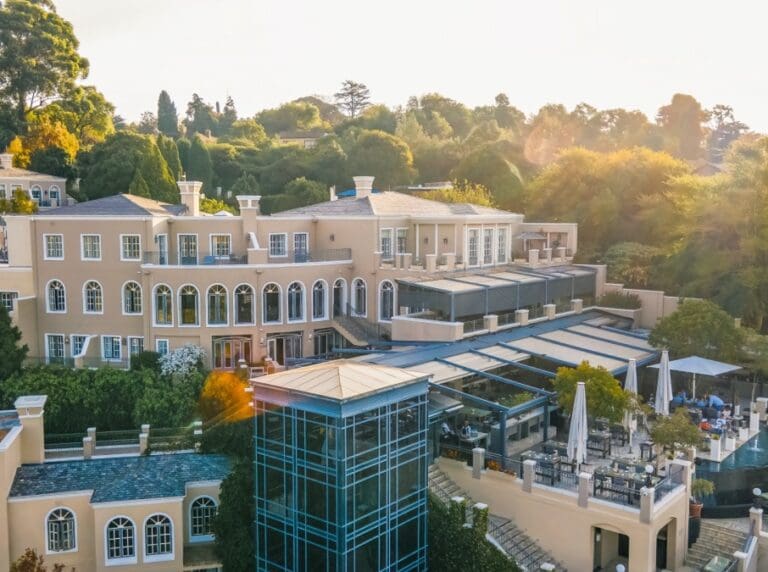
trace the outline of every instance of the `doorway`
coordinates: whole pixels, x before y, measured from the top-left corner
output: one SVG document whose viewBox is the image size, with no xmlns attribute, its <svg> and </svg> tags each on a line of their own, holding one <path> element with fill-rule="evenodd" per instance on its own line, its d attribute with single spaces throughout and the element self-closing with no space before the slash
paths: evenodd
<svg viewBox="0 0 768 572">
<path fill-rule="evenodd" d="M 267 336 L 267 353 L 268 357 L 281 366 L 286 365 L 286 361 L 295 358 L 301 358 L 303 354 L 302 349 L 302 336 L 299 332 L 289 334 L 280 334 Z"/>
<path fill-rule="evenodd" d="M 251 364 L 252 354 L 252 345 L 251 338 L 246 336 L 230 336 L 226 337 L 214 337 L 212 342 L 213 346 L 213 365 L 214 369 L 235 369 L 238 365 L 240 359 L 244 359 L 247 364 Z"/>
<path fill-rule="evenodd" d="M 595 526 L 593 536 L 594 555 L 593 560 L 593 570 L 608 571 L 614 571 L 619 563 L 627 566 L 629 559 L 630 542 L 628 536 L 620 533 Z"/>
</svg>

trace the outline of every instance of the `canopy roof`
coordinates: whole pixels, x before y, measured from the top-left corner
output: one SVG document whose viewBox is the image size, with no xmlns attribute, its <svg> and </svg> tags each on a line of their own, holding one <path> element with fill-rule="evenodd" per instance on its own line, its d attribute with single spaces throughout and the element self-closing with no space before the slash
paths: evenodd
<svg viewBox="0 0 768 572">
<path fill-rule="evenodd" d="M 714 377 L 730 372 L 742 369 L 741 366 L 729 364 L 697 356 L 690 356 L 681 359 L 670 361 L 669 365 L 671 371 L 683 372 L 701 375 L 713 376 Z M 648 366 L 652 368 L 658 368 L 659 364 Z"/>
</svg>

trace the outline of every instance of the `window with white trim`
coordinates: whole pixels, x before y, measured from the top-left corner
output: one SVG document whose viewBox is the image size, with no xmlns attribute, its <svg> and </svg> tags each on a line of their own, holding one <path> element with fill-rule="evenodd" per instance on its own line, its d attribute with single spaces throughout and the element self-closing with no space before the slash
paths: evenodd
<svg viewBox="0 0 768 572">
<path fill-rule="evenodd" d="M 56 204 L 59 204 L 60 196 L 60 188 L 56 185 L 52 185 L 49 189 L 49 199 L 52 201 L 56 201 Z"/>
<path fill-rule="evenodd" d="M 218 508 L 215 500 L 210 497 L 204 496 L 196 499 L 191 503 L 190 512 L 190 533 L 192 537 L 213 537 L 213 520 L 217 513 Z"/>
<path fill-rule="evenodd" d="M 44 258 L 47 260 L 61 260 L 64 258 L 63 241 L 63 235 L 59 234 L 47 234 L 45 237 L 45 253 Z"/>
<path fill-rule="evenodd" d="M 469 266 L 477 266 L 479 262 L 479 229 L 468 229 L 468 248 L 467 261 Z"/>
<path fill-rule="evenodd" d="M 327 318 L 327 289 L 325 283 L 322 281 L 318 281 L 313 285 L 312 294 L 312 316 L 314 320 L 321 320 Z"/>
<path fill-rule="evenodd" d="M 264 323 L 276 323 L 281 321 L 280 303 L 281 304 L 280 290 L 278 285 L 273 283 L 265 286 L 263 290 L 263 296 L 262 305 L 263 303 L 262 315 Z"/>
<path fill-rule="evenodd" d="M 132 521 L 123 517 L 119 517 L 110 521 L 107 527 L 106 544 L 107 542 L 107 560 L 133 559 L 136 556 L 135 527 Z"/>
<path fill-rule="evenodd" d="M 393 229 L 390 228 L 380 229 L 380 251 L 382 254 L 382 260 L 391 260 L 393 256 L 393 248 L 392 241 Z"/>
<path fill-rule="evenodd" d="M 228 312 L 227 309 L 227 291 L 225 287 L 219 284 L 210 287 L 207 294 L 208 310 L 208 325 L 226 325 Z"/>
<path fill-rule="evenodd" d="M 135 337 L 128 337 L 129 355 L 134 357 L 144 351 L 144 338 L 139 336 Z"/>
<path fill-rule="evenodd" d="M 302 285 L 298 282 L 294 282 L 289 285 L 287 292 L 288 314 L 287 312 L 288 321 L 300 321 L 304 319 L 304 290 Z"/>
<path fill-rule="evenodd" d="M 391 321 L 394 314 L 394 289 L 393 284 L 389 281 L 384 281 L 381 285 L 380 298 L 380 302 L 379 306 L 380 310 L 379 314 L 382 321 Z"/>
<path fill-rule="evenodd" d="M 123 288 L 123 312 L 126 314 L 142 314 L 142 292 L 141 287 L 137 282 L 131 281 L 125 284 Z"/>
<path fill-rule="evenodd" d="M 507 229 L 503 228 L 499 228 L 497 234 L 497 263 L 506 263 L 507 259 Z"/>
<path fill-rule="evenodd" d="M 308 233 L 305 232 L 293 233 L 294 250 L 294 254 L 299 257 L 304 257 L 306 258 L 309 252 L 308 237 Z M 304 260 L 296 260 L 300 262 Z"/>
<path fill-rule="evenodd" d="M 0 307 L 4 308 L 9 312 L 13 311 L 13 306 L 14 302 L 18 297 L 18 292 L 2 291 L 0 294 Z"/>
<path fill-rule="evenodd" d="M 181 288 L 179 296 L 180 297 L 179 308 L 180 321 L 181 325 L 198 325 L 199 323 L 198 308 L 199 296 L 197 288 L 191 285 L 187 285 Z"/>
<path fill-rule="evenodd" d="M 140 235 L 130 234 L 132 235 L 121 235 L 121 259 L 127 261 L 141 260 L 141 240 Z"/>
<path fill-rule="evenodd" d="M 493 243 L 494 233 L 493 229 L 484 229 L 483 250 L 483 264 L 493 264 Z"/>
<path fill-rule="evenodd" d="M 172 291 L 167 285 L 158 285 L 155 289 L 155 325 L 172 325 L 173 321 L 172 314 Z"/>
<path fill-rule="evenodd" d="M 254 299 L 253 288 L 246 284 L 244 284 L 237 287 L 235 291 L 235 324 L 251 324 L 254 320 L 254 313 L 253 309 Z"/>
<path fill-rule="evenodd" d="M 269 256 L 281 257 L 282 256 L 287 256 L 287 236 L 284 232 L 279 234 L 269 234 Z"/>
<path fill-rule="evenodd" d="M 169 353 L 169 339 L 156 339 L 155 345 L 157 353 L 161 355 L 165 355 Z"/>
<path fill-rule="evenodd" d="M 47 540 L 49 552 L 60 552 L 74 550 L 76 549 L 76 531 L 74 514 L 70 510 L 63 508 L 59 508 L 52 511 L 47 518 Z"/>
<path fill-rule="evenodd" d="M 65 356 L 65 338 L 63 334 L 46 334 L 47 356 L 48 362 L 58 362 L 63 360 Z"/>
<path fill-rule="evenodd" d="M 407 252 L 407 228 L 396 228 L 396 254 L 402 254 Z"/>
<path fill-rule="evenodd" d="M 87 235 L 81 235 L 82 253 L 82 260 L 101 260 L 101 236 L 89 234 Z"/>
<path fill-rule="evenodd" d="M 42 188 L 38 185 L 33 185 L 30 189 L 30 195 L 33 200 L 39 203 L 41 201 L 42 197 Z"/>
<path fill-rule="evenodd" d="M 72 357 L 80 356 L 82 354 L 85 344 L 87 336 L 83 335 L 70 335 L 71 345 L 71 349 Z"/>
<path fill-rule="evenodd" d="M 178 240 L 179 256 L 181 265 L 196 265 L 198 262 L 197 235 L 193 234 L 178 234 Z"/>
<path fill-rule="evenodd" d="M 365 282 L 362 279 L 358 278 L 353 282 L 353 296 L 354 304 L 353 311 L 356 316 L 366 316 L 367 312 L 367 290 Z"/>
<path fill-rule="evenodd" d="M 121 360 L 121 336 L 102 336 L 102 359 L 105 361 L 117 361 Z"/>
<path fill-rule="evenodd" d="M 84 287 L 84 313 L 103 313 L 103 298 L 101 285 L 95 281 L 88 281 Z"/>
<path fill-rule="evenodd" d="M 145 550 L 145 555 L 149 557 L 168 555 L 173 554 L 173 541 L 172 524 L 170 518 L 164 515 L 158 514 L 149 517 L 145 524 L 144 536 Z"/>
<path fill-rule="evenodd" d="M 211 255 L 218 257 L 229 257 L 231 253 L 231 237 L 228 235 L 218 234 L 220 235 L 211 235 Z"/>
<path fill-rule="evenodd" d="M 62 313 L 66 312 L 66 295 L 63 283 L 57 280 L 53 280 L 48 284 L 47 303 L 47 311 L 53 313 Z"/>
</svg>

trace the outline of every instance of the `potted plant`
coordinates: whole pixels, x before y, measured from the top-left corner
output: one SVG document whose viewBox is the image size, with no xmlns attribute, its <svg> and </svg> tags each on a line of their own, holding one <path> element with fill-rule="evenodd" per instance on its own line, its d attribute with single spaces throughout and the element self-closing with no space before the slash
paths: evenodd
<svg viewBox="0 0 768 572">
<path fill-rule="evenodd" d="M 674 457 L 676 450 L 700 446 L 703 440 L 700 430 L 691 420 L 685 408 L 680 408 L 672 415 L 658 418 L 650 430 L 651 438 L 657 448 L 657 459 L 662 460 L 664 448 L 669 449 Z"/>
<path fill-rule="evenodd" d="M 690 518 L 700 518 L 703 505 L 701 498 L 714 493 L 715 487 L 714 483 L 710 480 L 699 478 L 693 478 L 691 486 L 690 513 Z"/>
</svg>

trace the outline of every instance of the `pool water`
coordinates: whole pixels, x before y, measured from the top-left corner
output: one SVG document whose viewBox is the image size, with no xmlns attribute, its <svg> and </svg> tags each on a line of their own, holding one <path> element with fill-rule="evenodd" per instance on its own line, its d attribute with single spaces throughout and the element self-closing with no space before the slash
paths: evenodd
<svg viewBox="0 0 768 572">
<path fill-rule="evenodd" d="M 761 468 L 768 465 L 768 431 L 763 430 L 745 444 L 740 447 L 723 461 L 719 463 L 712 461 L 701 461 L 703 462 L 698 466 L 708 472 L 723 472 L 746 467 L 753 468 Z"/>
</svg>

